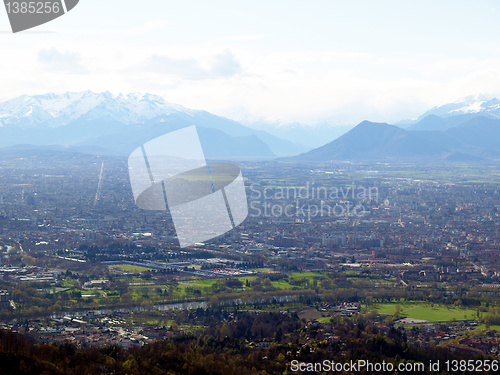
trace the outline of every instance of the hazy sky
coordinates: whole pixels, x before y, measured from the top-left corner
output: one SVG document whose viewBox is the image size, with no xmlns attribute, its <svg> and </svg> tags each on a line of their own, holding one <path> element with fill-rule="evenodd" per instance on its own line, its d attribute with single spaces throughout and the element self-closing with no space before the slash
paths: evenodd
<svg viewBox="0 0 500 375">
<path fill-rule="evenodd" d="M 253 121 L 258 119 L 311 124 L 327 120 L 340 125 L 357 123 L 365 119 L 392 122 L 419 115 L 431 107 L 477 93 L 500 97 L 500 2 L 493 0 L 464 1 L 328 0 L 175 0 L 80 0 L 80 4 L 65 16 L 27 32 L 12 35 L 5 10 L 0 10 L 0 100 L 24 94 L 72 91 L 150 92 L 161 95 L 167 100 L 192 108 L 203 109 L 239 120 Z"/>
</svg>

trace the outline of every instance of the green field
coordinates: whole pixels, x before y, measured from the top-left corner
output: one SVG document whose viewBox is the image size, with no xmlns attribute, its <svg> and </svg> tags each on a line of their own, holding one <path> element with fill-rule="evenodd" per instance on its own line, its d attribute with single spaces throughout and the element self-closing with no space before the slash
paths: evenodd
<svg viewBox="0 0 500 375">
<path fill-rule="evenodd" d="M 217 279 L 200 279 L 193 281 L 185 282 L 181 283 L 183 284 L 197 288 L 201 288 L 210 287 L 215 283 L 217 282 Z"/>
<path fill-rule="evenodd" d="M 66 292 L 71 290 L 74 288 L 72 287 L 55 287 L 53 288 L 41 289 L 38 291 L 43 292 L 50 294 Z"/>
<path fill-rule="evenodd" d="M 110 269 L 114 270 L 123 271 L 121 272 L 139 273 L 149 271 L 152 269 L 148 268 L 137 266 L 125 264 L 121 264 L 119 265 L 113 265 L 109 266 Z"/>
<path fill-rule="evenodd" d="M 477 331 L 481 331 L 492 330 L 500 331 L 500 325 L 491 325 L 487 328 L 485 324 L 479 324 L 476 328 Z"/>
<path fill-rule="evenodd" d="M 179 282 L 172 291 L 176 296 L 181 297 L 193 296 L 193 293 L 186 290 L 188 288 L 192 288 L 201 292 L 201 296 L 211 292 L 212 286 L 219 280 L 215 279 L 198 279 L 198 280 Z"/>
<path fill-rule="evenodd" d="M 321 273 L 317 272 L 295 272 L 291 274 L 291 278 L 296 278 L 298 279 L 303 278 L 307 278 L 317 276 L 325 276 Z"/>
<path fill-rule="evenodd" d="M 293 288 L 293 286 L 289 284 L 286 280 L 281 280 L 277 281 L 272 281 L 271 284 L 275 287 L 279 289 L 284 290 Z"/>
<path fill-rule="evenodd" d="M 332 318 L 330 317 L 323 317 L 315 319 L 320 323 L 325 324 L 330 323 Z"/>
<path fill-rule="evenodd" d="M 366 175 L 371 177 L 398 178 L 404 178 L 434 181 L 459 182 L 466 183 L 498 183 L 500 180 L 500 170 L 492 166 L 479 167 L 465 164 L 446 168 L 439 168 L 423 165 L 420 167 L 400 165 L 393 165 L 390 170 L 381 169 L 376 173 L 367 173 Z"/>
<path fill-rule="evenodd" d="M 469 308 L 448 307 L 443 305 L 436 304 L 433 306 L 427 303 L 396 304 L 392 303 L 388 303 L 386 304 L 378 304 L 367 307 L 369 311 L 376 310 L 381 314 L 385 314 L 394 315 L 398 305 L 400 308 L 400 313 L 401 317 L 409 317 L 409 318 L 425 320 L 433 322 L 445 321 L 477 319 L 477 310 Z"/>
<path fill-rule="evenodd" d="M 257 277 L 259 276 L 245 276 L 243 277 L 238 277 L 237 279 L 245 283 L 247 279 L 250 282 L 254 281 L 259 278 Z"/>
<path fill-rule="evenodd" d="M 270 268 L 252 268 L 254 269 L 250 269 L 250 271 L 261 273 L 273 273 L 274 271 Z"/>
<path fill-rule="evenodd" d="M 79 290 L 82 296 L 83 295 L 104 295 L 104 292 L 102 291 L 91 289 L 93 290 Z"/>
<path fill-rule="evenodd" d="M 291 280 L 292 279 L 298 280 L 303 279 L 307 279 L 311 282 L 316 277 L 324 277 L 326 276 L 321 273 L 317 272 L 295 272 L 290 275 Z"/>
<path fill-rule="evenodd" d="M 184 297 L 192 294 L 193 293 L 188 293 L 185 288 L 193 288 L 198 290 L 203 294 L 205 294 L 205 288 L 211 288 L 213 284 L 214 284 L 218 281 L 215 279 L 209 279 L 203 280 L 199 280 L 192 281 L 186 282 L 182 282 L 178 284 L 175 288 L 174 293 L 178 295 L 180 297 Z"/>
</svg>

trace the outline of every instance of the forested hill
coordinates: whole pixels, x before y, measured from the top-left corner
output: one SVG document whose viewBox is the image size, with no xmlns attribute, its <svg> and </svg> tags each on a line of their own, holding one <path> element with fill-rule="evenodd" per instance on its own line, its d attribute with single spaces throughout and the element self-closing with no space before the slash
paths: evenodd
<svg viewBox="0 0 500 375">
<path fill-rule="evenodd" d="M 127 350 L 118 346 L 79 349 L 69 344 L 38 344 L 26 336 L 0 330 L 0 374 L 57 374 L 66 375 L 87 374 L 128 374 L 132 375 L 147 374 L 197 374 L 279 374 L 290 373 L 292 361 L 314 363 L 326 360 L 344 363 L 351 361 L 365 360 L 375 363 L 404 363 L 419 362 L 427 364 L 431 361 L 462 360 L 484 358 L 476 355 L 474 351 L 460 351 L 457 346 L 447 347 L 418 346 L 407 344 L 405 330 L 392 327 L 387 331 L 380 324 L 370 323 L 367 316 L 359 316 L 351 318 L 335 318 L 332 322 L 323 324 L 307 322 L 293 313 L 244 312 L 221 310 L 198 310 L 186 313 L 186 319 L 204 324 L 220 321 L 199 333 L 171 337 L 166 340 Z M 444 374 L 445 372 L 426 372 L 421 374 Z"/>
</svg>

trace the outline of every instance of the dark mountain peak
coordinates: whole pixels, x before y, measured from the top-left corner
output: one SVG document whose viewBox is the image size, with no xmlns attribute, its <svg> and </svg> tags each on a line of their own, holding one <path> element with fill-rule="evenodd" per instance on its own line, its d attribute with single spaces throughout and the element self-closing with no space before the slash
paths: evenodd
<svg viewBox="0 0 500 375">
<path fill-rule="evenodd" d="M 398 160 L 405 159 L 409 160 L 434 157 L 442 154 L 445 150 L 432 142 L 422 138 L 415 132 L 410 132 L 393 125 L 385 123 L 377 123 L 368 121 L 364 121 L 339 138 L 319 148 L 298 156 L 293 159 L 298 160 L 310 161 L 349 160 Z"/>
<path fill-rule="evenodd" d="M 480 96 L 475 96 L 447 105 L 435 108 L 419 118 L 418 122 L 406 130 L 390 124 L 364 121 L 334 141 L 314 150 L 297 156 L 293 160 L 326 162 L 333 160 L 372 161 L 427 161 L 431 162 L 440 161 L 470 163 L 500 158 L 500 102 L 497 98 L 490 99 Z"/>
<path fill-rule="evenodd" d="M 380 123 L 367 121 L 363 121 L 351 130 L 339 138 L 339 140 L 348 140 L 350 143 L 356 137 L 358 142 L 362 140 L 369 143 L 376 142 L 380 142 L 389 137 L 392 137 L 396 135 L 403 136 L 407 133 L 405 130 L 400 128 L 396 126 L 385 123 Z"/>
<path fill-rule="evenodd" d="M 365 128 L 374 127 L 389 127 L 393 126 L 386 123 L 372 122 L 373 121 L 364 120 L 355 127 Z"/>
<path fill-rule="evenodd" d="M 385 123 L 372 122 L 365 120 L 357 125 L 352 129 L 339 138 L 340 139 L 344 137 L 350 137 L 354 134 L 382 134 L 385 132 L 390 131 L 395 132 L 400 131 L 404 131 L 404 130 L 396 126 Z"/>
</svg>

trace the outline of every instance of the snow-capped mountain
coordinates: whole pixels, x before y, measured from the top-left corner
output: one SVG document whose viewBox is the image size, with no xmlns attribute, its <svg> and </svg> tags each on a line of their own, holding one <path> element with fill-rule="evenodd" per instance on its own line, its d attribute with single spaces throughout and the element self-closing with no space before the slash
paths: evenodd
<svg viewBox="0 0 500 375">
<path fill-rule="evenodd" d="M 500 118 L 500 100 L 493 98 L 489 98 L 483 95 L 474 95 L 458 100 L 455 102 L 432 108 L 432 109 L 423 114 L 420 118 L 424 118 L 430 115 L 434 115 L 442 117 L 447 117 L 471 114 L 479 114 L 488 117 Z"/>
<path fill-rule="evenodd" d="M 119 121 L 125 124 L 140 123 L 158 116 L 180 111 L 185 113 L 193 112 L 181 106 L 167 102 L 162 97 L 150 94 L 142 94 L 114 95 L 108 92 L 96 93 L 86 91 L 84 92 L 68 93 L 57 95 L 52 93 L 43 95 L 30 96 L 26 95 L 0 103 L 0 121 L 1 125 L 34 126 L 45 125 L 49 127 L 56 127 L 66 125 L 84 116 L 88 119 L 105 119 Z"/>
<path fill-rule="evenodd" d="M 58 145 L 80 150 L 93 150 L 98 153 L 127 154 L 142 143 L 171 131 L 195 124 L 199 130 L 200 137 L 206 141 L 208 157 L 270 157 L 276 155 L 292 155 L 303 150 L 291 142 L 283 140 L 264 131 L 252 129 L 234 121 L 199 110 L 193 110 L 165 101 L 162 97 L 150 94 L 142 94 L 114 95 L 108 92 L 99 93 L 85 92 L 30 96 L 26 95 L 0 103 L 0 147 L 20 144 L 39 145 Z"/>
<path fill-rule="evenodd" d="M 408 130 L 420 130 L 424 131 L 445 130 L 458 126 L 478 116 L 495 119 L 500 119 L 500 101 L 496 98 L 489 98 L 483 95 L 474 95 L 458 100 L 455 102 L 435 107 L 426 112 L 415 120 L 409 122 Z"/>
</svg>

